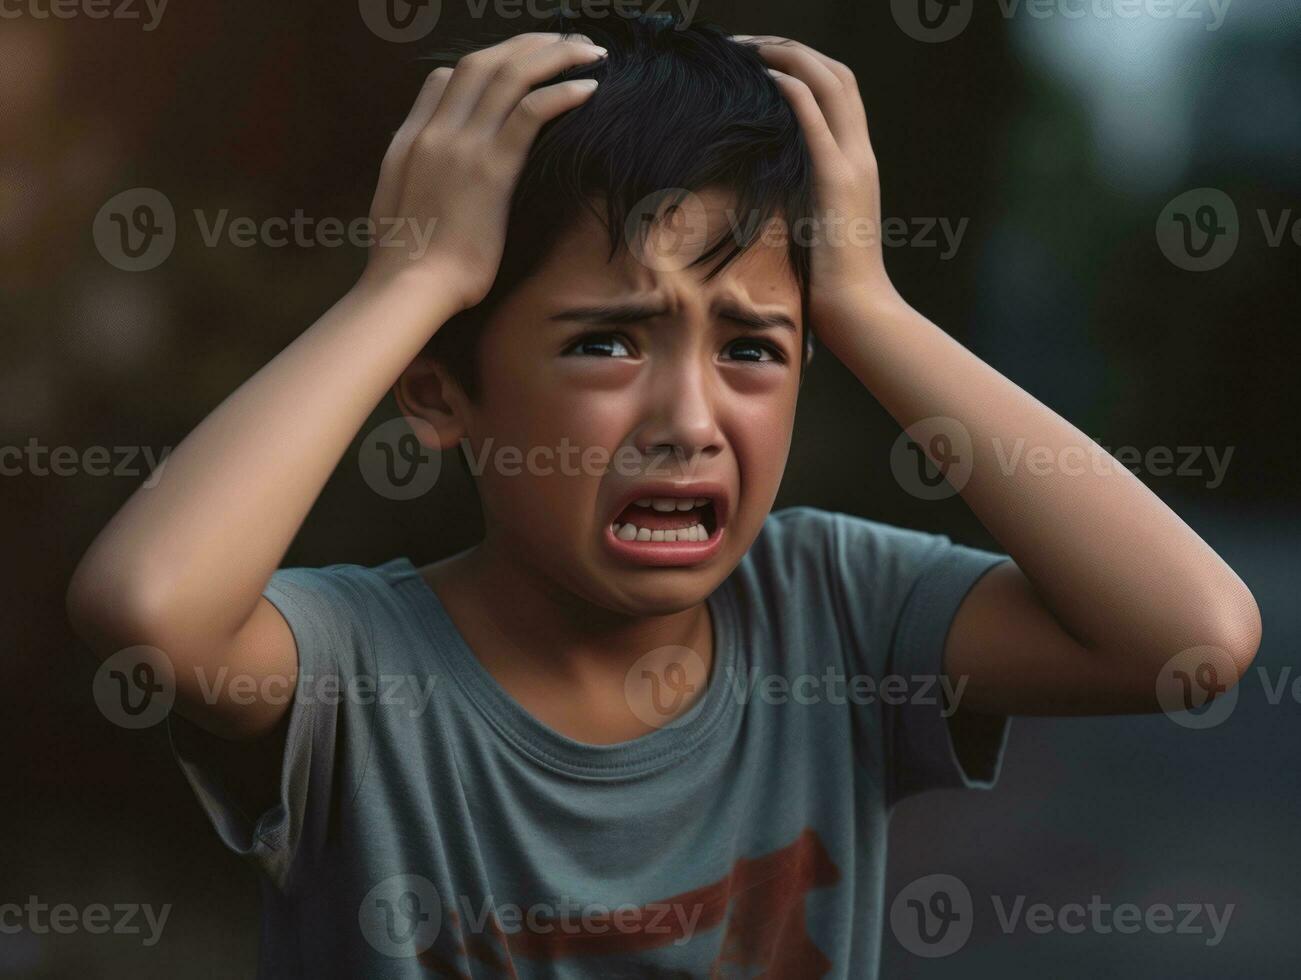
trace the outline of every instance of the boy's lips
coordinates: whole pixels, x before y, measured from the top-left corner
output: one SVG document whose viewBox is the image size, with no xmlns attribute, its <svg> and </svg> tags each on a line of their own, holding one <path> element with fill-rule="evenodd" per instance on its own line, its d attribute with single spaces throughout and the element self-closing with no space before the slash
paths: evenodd
<svg viewBox="0 0 1301 980">
<path fill-rule="evenodd" d="M 605 524 L 603 536 L 608 549 L 620 559 L 642 565 L 665 566 L 695 565 L 705 561 L 718 552 L 726 527 L 730 501 L 726 488 L 720 484 L 692 483 L 642 484 L 632 488 L 621 499 L 612 519 Z"/>
</svg>

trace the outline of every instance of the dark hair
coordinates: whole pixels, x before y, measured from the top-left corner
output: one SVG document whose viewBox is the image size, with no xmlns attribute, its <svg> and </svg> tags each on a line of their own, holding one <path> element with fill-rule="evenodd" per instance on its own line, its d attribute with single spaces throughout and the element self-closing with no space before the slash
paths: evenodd
<svg viewBox="0 0 1301 980">
<path fill-rule="evenodd" d="M 480 330 L 496 305 L 537 266 L 583 207 L 601 219 L 592 201 L 604 200 L 611 259 L 625 243 L 624 233 L 631 211 L 671 188 L 694 192 L 713 185 L 733 192 L 738 226 L 708 245 L 692 266 L 713 259 L 731 239 L 734 246 L 705 277 L 710 279 L 755 241 L 769 218 L 780 215 L 791 225 L 812 213 L 811 163 L 797 118 L 755 49 L 708 22 L 683 27 L 671 14 L 595 17 L 558 13 L 544 30 L 562 34 L 582 33 L 609 51 L 607 59 L 560 73 L 552 82 L 595 76 L 602 84 L 586 102 L 543 126 L 530 151 L 512 199 L 502 264 L 492 287 L 482 303 L 453 317 L 435 334 L 424 351 L 442 361 L 472 399 L 478 391 L 477 343 Z M 789 234 L 789 260 L 801 293 L 806 361 L 813 347 L 807 316 L 810 250 Z M 681 195 L 668 195 L 670 205 Z"/>
</svg>

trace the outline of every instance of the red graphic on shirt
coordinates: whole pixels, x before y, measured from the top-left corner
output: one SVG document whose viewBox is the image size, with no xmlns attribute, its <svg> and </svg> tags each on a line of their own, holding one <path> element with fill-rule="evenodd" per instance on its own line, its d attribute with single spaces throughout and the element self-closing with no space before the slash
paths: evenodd
<svg viewBox="0 0 1301 980">
<path fill-rule="evenodd" d="M 421 964 L 436 975 L 461 980 L 471 980 L 457 963 L 474 961 L 504 977 L 517 978 L 514 958 L 549 961 L 581 957 L 614 957 L 601 966 L 612 971 L 628 968 L 627 976 L 654 978 L 688 977 L 699 975 L 673 971 L 647 972 L 653 967 L 632 957 L 620 961 L 620 956 L 682 943 L 727 921 L 721 948 L 709 972 L 709 977 L 761 977 L 765 980 L 799 980 L 824 976 L 833 965 L 809 937 L 804 900 L 809 891 L 838 883 L 841 875 L 815 832 L 807 827 L 791 845 L 756 859 L 739 858 L 725 877 L 703 887 L 625 911 L 621 927 L 606 921 L 591 925 L 579 919 L 565 929 L 522 922 L 518 931 L 504 933 L 495 915 L 487 916 L 489 932 L 464 934 L 460 915 L 448 908 L 443 933 L 455 938 L 455 946 L 443 952 L 435 946 L 419 956 Z"/>
</svg>

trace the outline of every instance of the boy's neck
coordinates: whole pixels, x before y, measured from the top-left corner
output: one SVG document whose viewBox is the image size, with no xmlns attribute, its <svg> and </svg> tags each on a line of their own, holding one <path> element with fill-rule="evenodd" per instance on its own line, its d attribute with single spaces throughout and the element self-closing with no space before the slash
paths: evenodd
<svg viewBox="0 0 1301 980">
<path fill-rule="evenodd" d="M 712 627 L 708 605 L 702 602 L 686 610 L 662 616 L 629 616 L 601 608 L 567 591 L 520 560 L 517 552 L 505 557 L 488 541 L 476 547 L 421 569 L 422 578 L 437 595 L 477 659 L 497 682 L 531 714 L 569 737 L 597 745 L 628 740 L 654 730 L 637 719 L 624 698 L 625 682 L 630 668 L 648 652 L 666 646 L 685 647 L 699 654 L 706 673 L 694 696 L 682 699 L 676 714 L 686 711 L 706 687 L 713 659 Z"/>
</svg>

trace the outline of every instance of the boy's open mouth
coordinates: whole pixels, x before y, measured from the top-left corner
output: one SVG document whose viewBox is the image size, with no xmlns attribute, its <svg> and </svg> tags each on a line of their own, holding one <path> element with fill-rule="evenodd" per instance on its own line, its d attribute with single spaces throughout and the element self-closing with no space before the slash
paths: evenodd
<svg viewBox="0 0 1301 980">
<path fill-rule="evenodd" d="M 612 532 L 617 539 L 624 542 L 649 542 L 656 543 L 707 542 L 718 528 L 713 500 L 708 497 L 654 497 L 638 498 L 628 505 L 618 516 L 612 526 Z"/>
<path fill-rule="evenodd" d="M 638 565 L 655 567 L 694 566 L 707 562 L 720 552 L 726 531 L 730 501 L 726 488 L 720 484 L 702 482 L 686 486 L 635 487 L 631 492 L 635 494 L 606 528 L 604 536 L 605 545 L 618 560 Z"/>
</svg>

